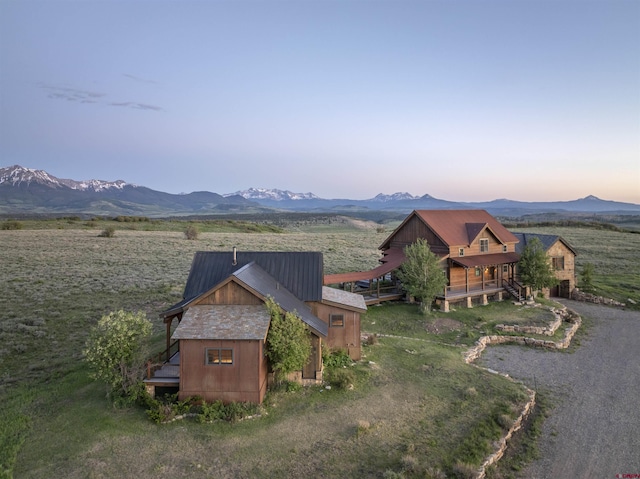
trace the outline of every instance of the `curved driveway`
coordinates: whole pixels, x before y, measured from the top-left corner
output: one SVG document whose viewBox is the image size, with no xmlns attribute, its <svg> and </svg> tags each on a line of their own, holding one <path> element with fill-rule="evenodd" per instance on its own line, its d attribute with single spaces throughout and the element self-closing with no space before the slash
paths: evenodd
<svg viewBox="0 0 640 479">
<path fill-rule="evenodd" d="M 590 318 L 587 335 L 579 335 L 581 344 L 573 353 L 547 351 L 517 346 L 499 346 L 487 348 L 477 364 L 506 373 L 541 391 L 548 391 L 552 402 L 551 414 L 544 423 L 540 443 L 541 458 L 533 462 L 521 473 L 521 477 L 529 479 L 568 478 L 609 478 L 640 477 L 640 312 L 623 310 L 572 301 L 561 301 L 584 318 Z"/>
</svg>

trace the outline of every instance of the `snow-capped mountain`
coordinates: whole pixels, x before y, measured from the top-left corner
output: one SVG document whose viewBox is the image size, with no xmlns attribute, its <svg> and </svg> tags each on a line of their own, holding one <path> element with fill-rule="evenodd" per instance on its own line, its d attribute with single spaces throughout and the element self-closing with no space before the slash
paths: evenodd
<svg viewBox="0 0 640 479">
<path fill-rule="evenodd" d="M 564 213 L 568 212 L 599 213 L 640 214 L 640 205 L 604 200 L 591 195 L 584 198 L 570 201 L 526 202 L 503 199 L 486 202 L 456 202 L 435 198 L 429 195 L 414 196 L 404 191 L 388 195 L 382 193 L 369 200 L 339 199 L 323 199 L 312 193 L 294 193 L 287 190 L 255 188 L 224 195 L 205 191 L 177 195 L 158 191 L 146 187 L 133 185 L 121 180 L 115 181 L 92 180 L 80 181 L 58 178 L 44 171 L 15 165 L 8 167 L 0 167 L 0 215 L 27 214 L 58 214 L 77 213 L 107 215 L 140 215 L 153 216 L 260 213 L 277 211 L 328 212 L 340 214 L 361 214 L 374 212 L 397 213 L 405 214 L 415 209 L 485 209 L 495 215 L 514 217 L 542 213 Z"/>
<path fill-rule="evenodd" d="M 372 198 L 372 201 L 387 202 L 392 201 L 409 200 L 413 200 L 421 198 L 419 196 L 414 196 L 407 192 L 396 192 L 396 193 L 389 195 L 381 193 Z"/>
<path fill-rule="evenodd" d="M 39 170 L 27 168 L 17 165 L 8 167 L 0 168 L 0 184 L 7 182 L 14 186 L 37 184 L 53 188 L 66 187 L 74 190 L 99 192 L 111 189 L 122 189 L 129 184 L 124 181 L 120 180 L 112 182 L 100 180 L 91 180 L 79 181 L 68 179 L 62 179 L 51 175 L 43 170 Z"/>
<path fill-rule="evenodd" d="M 222 195 L 226 197 L 237 195 L 250 200 L 268 200 L 277 201 L 300 200 L 308 200 L 319 199 L 319 197 L 312 193 L 294 193 L 287 190 L 256 188 L 249 188 L 249 189 L 229 194 Z"/>
</svg>

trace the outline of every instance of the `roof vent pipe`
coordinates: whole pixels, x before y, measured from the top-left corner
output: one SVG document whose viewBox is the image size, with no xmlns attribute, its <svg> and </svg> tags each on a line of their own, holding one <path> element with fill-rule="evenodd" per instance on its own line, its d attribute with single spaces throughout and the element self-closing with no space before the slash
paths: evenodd
<svg viewBox="0 0 640 479">
<path fill-rule="evenodd" d="M 237 265 L 237 249 L 234 245 L 233 250 L 233 258 L 232 265 Z"/>
</svg>

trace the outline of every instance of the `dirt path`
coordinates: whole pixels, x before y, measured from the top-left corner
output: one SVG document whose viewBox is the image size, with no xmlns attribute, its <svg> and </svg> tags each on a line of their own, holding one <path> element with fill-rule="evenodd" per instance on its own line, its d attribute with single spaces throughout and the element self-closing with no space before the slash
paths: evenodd
<svg viewBox="0 0 640 479">
<path fill-rule="evenodd" d="M 585 318 L 592 318 L 593 325 L 575 353 L 553 352 L 515 346 L 502 346 L 487 348 L 479 362 L 480 365 L 506 373 L 541 391 L 549 391 L 554 408 L 544 425 L 540 443 L 541 458 L 533 462 L 519 476 L 526 479 L 566 478 L 597 478 L 640 477 L 640 312 L 627 311 L 571 301 L 562 302 Z"/>
</svg>

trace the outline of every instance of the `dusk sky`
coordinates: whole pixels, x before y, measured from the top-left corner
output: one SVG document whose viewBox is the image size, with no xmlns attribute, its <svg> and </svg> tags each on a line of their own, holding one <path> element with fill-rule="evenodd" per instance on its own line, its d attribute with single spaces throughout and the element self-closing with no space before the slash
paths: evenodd
<svg viewBox="0 0 640 479">
<path fill-rule="evenodd" d="M 60 178 L 122 180 L 171 193 L 205 190 L 223 194 L 256 187 L 315 193 L 324 198 L 366 199 L 382 193 L 406 192 L 456 201 L 481 201 L 503 198 L 526 201 L 569 200 L 594 195 L 604 199 L 640 203 L 640 1 L 597 1 L 459 0 L 404 1 L 332 0 L 195 1 L 129 0 L 116 1 L 0 0 L 0 166 L 20 165 L 45 171 Z"/>
</svg>

